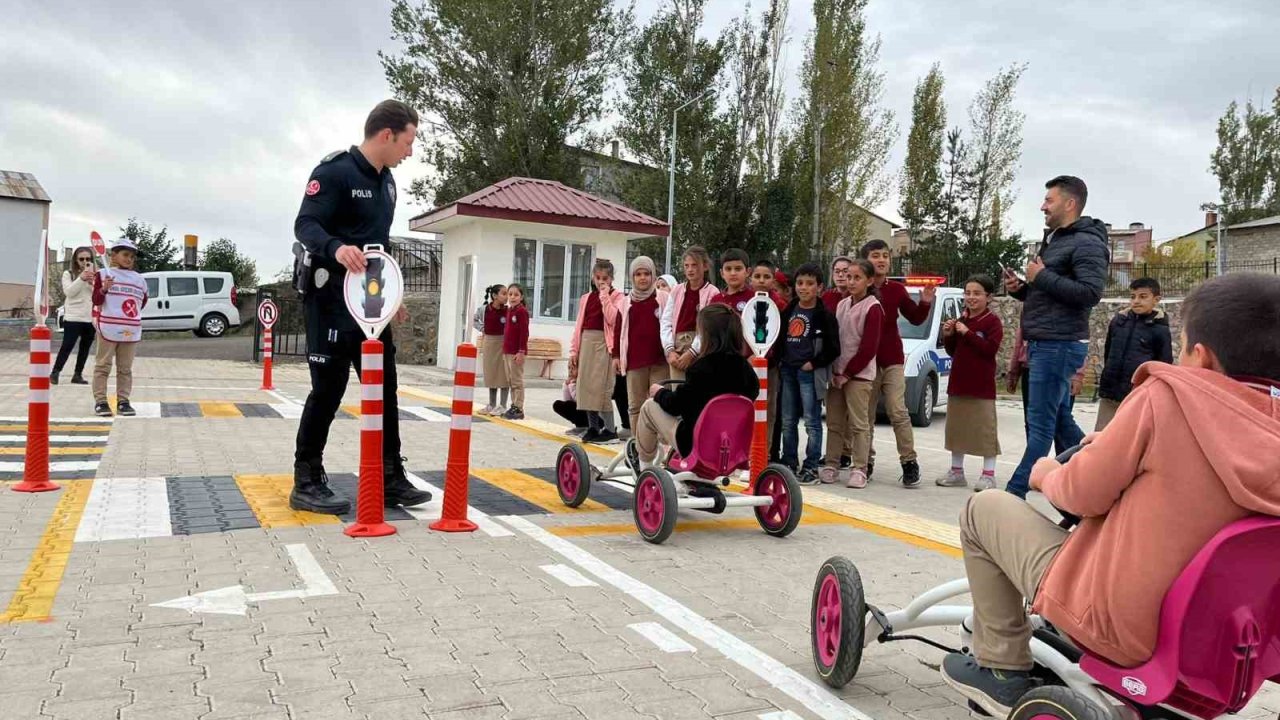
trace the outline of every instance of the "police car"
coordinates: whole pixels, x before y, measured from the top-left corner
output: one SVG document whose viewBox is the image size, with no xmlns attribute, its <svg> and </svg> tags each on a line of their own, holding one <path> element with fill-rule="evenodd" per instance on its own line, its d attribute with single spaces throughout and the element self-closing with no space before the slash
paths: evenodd
<svg viewBox="0 0 1280 720">
<path fill-rule="evenodd" d="M 906 405 L 913 425 L 926 428 L 932 422 L 934 410 L 947 404 L 947 391 L 952 359 L 943 345 L 942 325 L 946 320 L 959 317 L 963 309 L 963 289 L 951 287 L 939 287 L 929 317 L 920 325 L 914 325 L 900 315 L 897 321 L 903 343 Z M 920 302 L 921 292 L 920 287 L 907 287 L 913 301 Z M 880 418 L 885 419 L 885 411 L 882 398 L 878 412 Z"/>
</svg>

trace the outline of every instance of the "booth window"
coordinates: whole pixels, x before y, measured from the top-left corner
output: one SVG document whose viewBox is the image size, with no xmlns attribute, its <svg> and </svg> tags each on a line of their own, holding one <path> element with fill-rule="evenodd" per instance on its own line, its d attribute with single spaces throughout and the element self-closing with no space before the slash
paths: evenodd
<svg viewBox="0 0 1280 720">
<path fill-rule="evenodd" d="M 516 238 L 513 271 L 514 282 L 519 283 L 525 291 L 525 301 L 536 319 L 571 321 L 576 319 L 579 297 L 591 289 L 591 269 L 594 262 L 594 249 L 592 245 Z"/>
</svg>

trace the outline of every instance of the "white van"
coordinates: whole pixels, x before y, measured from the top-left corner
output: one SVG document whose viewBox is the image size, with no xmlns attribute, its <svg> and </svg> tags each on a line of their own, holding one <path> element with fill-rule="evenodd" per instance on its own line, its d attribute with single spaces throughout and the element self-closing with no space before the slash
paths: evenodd
<svg viewBox="0 0 1280 720">
<path fill-rule="evenodd" d="M 149 299 L 142 313 L 142 330 L 189 330 L 199 337 L 218 337 L 242 323 L 235 303 L 236 289 L 232 274 L 227 272 L 197 271 L 158 271 L 144 274 Z"/>
<path fill-rule="evenodd" d="M 914 325 L 900 315 L 898 319 L 899 331 L 903 341 L 906 403 L 913 425 L 924 428 L 931 424 L 935 408 L 947 405 L 947 391 L 952 359 L 944 347 L 941 327 L 945 320 L 959 317 L 963 308 L 963 289 L 951 287 L 939 287 L 929 317 L 920 325 Z M 921 291 L 919 287 L 909 287 L 908 291 L 914 301 L 919 302 Z M 883 400 L 878 413 L 884 414 Z"/>
</svg>

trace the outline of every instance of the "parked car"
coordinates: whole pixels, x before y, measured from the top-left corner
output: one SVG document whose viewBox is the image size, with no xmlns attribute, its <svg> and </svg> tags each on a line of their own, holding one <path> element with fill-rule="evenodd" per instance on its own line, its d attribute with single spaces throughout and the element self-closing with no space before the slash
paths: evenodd
<svg viewBox="0 0 1280 720">
<path fill-rule="evenodd" d="M 148 301 L 142 313 L 142 327 L 144 331 L 191 331 L 199 337 L 218 337 L 242 323 L 235 301 L 237 291 L 231 273 L 207 271 L 161 271 L 142 274 L 147 285 Z M 57 313 L 57 328 L 62 329 L 63 311 L 60 307 Z"/>
<path fill-rule="evenodd" d="M 906 390 L 906 404 L 914 426 L 923 427 L 930 426 L 935 409 L 947 405 L 947 391 L 952 359 L 943 345 L 941 326 L 946 320 L 959 317 L 963 309 L 963 289 L 951 287 L 939 287 L 929 317 L 920 325 L 913 325 L 900 315 L 897 322 L 902 339 L 905 359 L 904 369 Z M 917 287 L 908 287 L 912 300 L 919 301 L 921 290 Z M 882 417 L 885 411 L 882 398 L 877 414 Z"/>
</svg>

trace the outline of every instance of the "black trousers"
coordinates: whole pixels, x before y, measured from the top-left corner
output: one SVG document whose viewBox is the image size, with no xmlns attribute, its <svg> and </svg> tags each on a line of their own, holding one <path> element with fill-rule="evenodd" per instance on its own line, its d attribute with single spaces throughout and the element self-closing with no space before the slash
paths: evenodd
<svg viewBox="0 0 1280 720">
<path fill-rule="evenodd" d="M 588 427 L 587 412 L 578 410 L 576 401 L 557 400 L 553 402 L 552 409 L 560 416 L 578 428 Z M 628 400 L 625 376 L 616 376 L 614 392 L 612 398 L 617 410 L 623 428 L 630 429 L 629 423 Z"/>
<path fill-rule="evenodd" d="M 63 321 L 63 340 L 58 352 L 52 372 L 56 374 L 62 371 L 73 347 L 79 342 L 79 346 L 74 373 L 81 376 L 97 332 L 91 322 Z"/>
<path fill-rule="evenodd" d="M 311 304 L 303 304 L 307 322 L 307 344 L 311 383 L 311 389 L 301 416 L 296 442 L 295 461 L 321 464 L 332 423 L 340 406 L 353 366 L 358 374 L 361 369 L 361 346 L 366 338 L 361 330 L 340 330 L 333 327 L 332 321 Z M 399 464 L 401 447 L 397 394 L 398 384 L 392 331 L 388 328 L 382 332 L 384 377 L 383 384 L 383 456 L 388 468 Z"/>
</svg>

